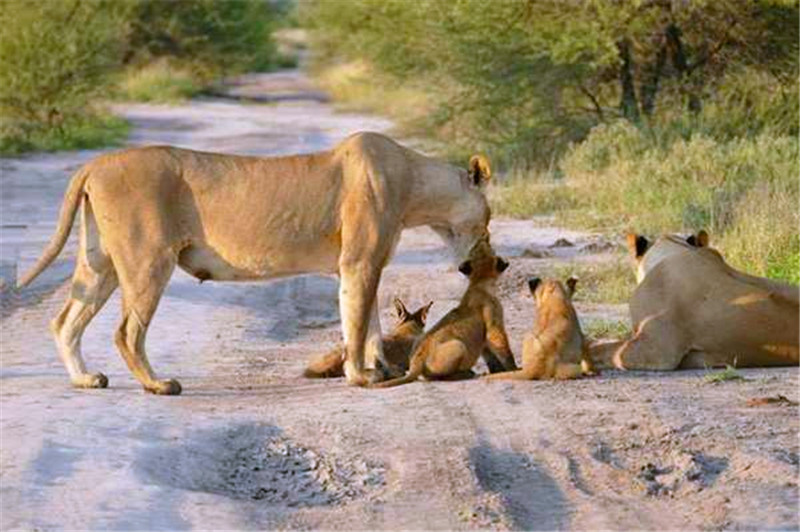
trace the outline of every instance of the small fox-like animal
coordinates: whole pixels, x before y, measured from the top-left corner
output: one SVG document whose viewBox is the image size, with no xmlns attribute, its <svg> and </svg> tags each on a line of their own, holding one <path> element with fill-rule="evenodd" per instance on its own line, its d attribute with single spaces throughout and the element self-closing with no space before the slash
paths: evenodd
<svg viewBox="0 0 800 532">
<path fill-rule="evenodd" d="M 459 271 L 469 277 L 469 285 L 459 305 L 448 313 L 427 333 L 418 341 L 410 361 L 409 372 L 404 376 L 375 384 L 371 387 L 386 388 L 412 382 L 423 376 L 431 379 L 466 378 L 474 375 L 471 369 L 481 355 L 496 357 L 507 371 L 516 368 L 505 330 L 502 307 L 496 295 L 496 279 L 508 266 L 508 262 L 495 255 L 487 241 L 481 241 L 470 251 L 470 259 L 460 265 Z"/>
<path fill-rule="evenodd" d="M 382 341 L 385 360 L 395 368 L 384 368 L 380 360 L 376 361 L 377 369 L 385 373 L 391 370 L 407 371 L 409 364 L 409 359 L 414 343 L 424 332 L 427 316 L 433 301 L 418 309 L 412 313 L 407 310 L 404 304 L 399 298 L 394 298 L 394 303 L 397 313 L 398 321 L 391 333 L 383 337 Z M 316 356 L 310 362 L 303 373 L 306 378 L 332 378 L 344 376 L 344 347 L 340 346 L 325 354 Z"/>
<path fill-rule="evenodd" d="M 526 335 L 523 344 L 523 358 L 522 369 L 490 375 L 485 378 L 494 380 L 574 379 L 584 374 L 588 375 L 594 373 L 592 362 L 589 356 L 585 339 L 583 335 L 571 300 L 578 280 L 571 276 L 566 282 L 566 288 L 557 280 L 542 280 L 534 277 L 527 282 L 534 298 L 537 310 L 537 317 L 534 330 Z"/>
</svg>

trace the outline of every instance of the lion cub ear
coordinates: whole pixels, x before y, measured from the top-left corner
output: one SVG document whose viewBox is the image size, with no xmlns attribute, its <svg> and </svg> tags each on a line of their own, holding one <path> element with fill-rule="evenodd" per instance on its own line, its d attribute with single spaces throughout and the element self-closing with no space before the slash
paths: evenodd
<svg viewBox="0 0 800 532">
<path fill-rule="evenodd" d="M 576 286 L 579 280 L 577 277 L 571 276 L 566 281 L 567 291 L 568 297 L 572 298 L 575 292 Z"/>
<path fill-rule="evenodd" d="M 468 277 L 472 272 L 472 268 L 471 261 L 465 261 L 458 267 L 458 271 L 464 275 Z"/>
<path fill-rule="evenodd" d="M 627 246 L 631 255 L 635 258 L 639 258 L 643 256 L 649 246 L 649 241 L 644 237 L 631 232 L 626 235 Z"/>
<path fill-rule="evenodd" d="M 508 261 L 507 261 L 501 257 L 497 257 L 496 262 L 496 269 L 498 273 L 502 273 L 503 272 L 507 269 L 509 265 Z"/>
<path fill-rule="evenodd" d="M 490 165 L 488 159 L 482 155 L 474 155 L 470 158 L 469 165 L 469 176 L 471 183 L 477 186 L 482 186 L 488 183 L 492 174 Z"/>
<path fill-rule="evenodd" d="M 541 280 L 538 276 L 533 278 L 528 279 L 528 286 L 531 293 L 532 294 L 534 294 L 537 288 L 541 282 Z"/>
<path fill-rule="evenodd" d="M 403 303 L 399 298 L 395 297 L 393 301 L 399 319 L 404 320 L 408 317 L 409 313 Z"/>
<path fill-rule="evenodd" d="M 419 319 L 423 326 L 426 322 L 429 311 L 434 302 L 430 301 L 428 304 L 418 310 L 415 314 Z"/>
</svg>

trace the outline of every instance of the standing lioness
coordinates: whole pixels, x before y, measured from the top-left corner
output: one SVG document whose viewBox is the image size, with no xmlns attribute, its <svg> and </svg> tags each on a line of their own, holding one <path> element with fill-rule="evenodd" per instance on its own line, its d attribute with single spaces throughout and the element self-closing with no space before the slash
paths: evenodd
<svg viewBox="0 0 800 532">
<path fill-rule="evenodd" d="M 479 238 L 486 238 L 490 212 L 481 187 L 491 178 L 488 162 L 481 156 L 472 157 L 468 171 L 425 157 L 375 132 L 352 135 L 330 151 L 304 155 L 265 158 L 215 154 L 168 147 L 135 148 L 98 157 L 79 170 L 68 186 L 55 235 L 36 265 L 20 281 L 21 287 L 29 283 L 56 258 L 66 241 L 79 206 L 82 216 L 79 251 L 70 297 L 52 325 L 58 348 L 74 385 L 81 387 L 105 387 L 108 379 L 101 373 L 88 373 L 78 349 L 83 330 L 119 284 L 123 292 L 123 317 L 114 339 L 127 365 L 148 392 L 177 395 L 182 389 L 176 380 L 159 380 L 148 363 L 144 347 L 145 334 L 164 289 L 176 265 L 202 280 L 258 280 L 311 272 L 340 274 L 340 311 L 346 351 L 345 373 L 349 384 L 363 385 L 375 380 L 378 374 L 365 368 L 365 345 L 372 356 L 382 359 L 381 335 L 375 296 L 383 266 L 388 262 L 403 228 L 424 225 L 434 228 L 462 257 Z"/>
</svg>

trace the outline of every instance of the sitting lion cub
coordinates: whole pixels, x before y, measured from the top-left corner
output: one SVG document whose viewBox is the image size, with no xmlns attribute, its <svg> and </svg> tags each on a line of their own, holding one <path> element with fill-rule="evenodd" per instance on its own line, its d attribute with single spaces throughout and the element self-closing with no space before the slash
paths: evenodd
<svg viewBox="0 0 800 532">
<path fill-rule="evenodd" d="M 411 351 L 416 340 L 423 334 L 428 313 L 433 301 L 422 307 L 413 313 L 409 312 L 399 298 L 395 298 L 394 303 L 399 320 L 392 332 L 382 338 L 385 360 L 395 368 L 385 368 L 380 360 L 376 360 L 377 369 L 385 373 L 393 370 L 405 372 L 408 368 Z M 319 355 L 311 360 L 304 372 L 304 376 L 308 378 L 331 378 L 344 376 L 344 346 L 340 346 L 323 355 Z"/>
<path fill-rule="evenodd" d="M 567 289 L 558 280 L 547 280 L 543 282 L 538 278 L 530 279 L 528 283 L 537 308 L 537 317 L 534 330 L 526 335 L 523 345 L 523 367 L 519 370 L 494 374 L 486 377 L 493 380 L 575 379 L 583 374 L 590 375 L 594 373 L 592 363 L 586 348 L 586 343 L 571 300 L 578 280 L 572 276 L 566 281 Z"/>
<path fill-rule="evenodd" d="M 505 330 L 502 307 L 496 295 L 496 278 L 509 266 L 505 260 L 495 255 L 487 241 L 481 241 L 470 251 L 470 259 L 459 266 L 459 271 L 469 277 L 469 285 L 459 305 L 448 313 L 427 333 L 420 339 L 411 358 L 409 372 L 405 376 L 375 384 L 377 388 L 391 387 L 415 381 L 421 376 L 433 379 L 462 378 L 473 376 L 471 369 L 488 348 L 487 356 L 497 357 L 506 370 L 516 369 Z"/>
</svg>

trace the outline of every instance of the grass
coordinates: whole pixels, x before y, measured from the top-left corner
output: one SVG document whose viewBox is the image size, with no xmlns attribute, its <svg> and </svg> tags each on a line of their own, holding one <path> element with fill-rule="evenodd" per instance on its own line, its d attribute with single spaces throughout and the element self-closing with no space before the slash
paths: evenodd
<svg viewBox="0 0 800 532">
<path fill-rule="evenodd" d="M 11 156 L 30 151 L 58 151 L 95 148 L 99 147 L 120 145 L 128 136 L 130 124 L 123 118 L 104 113 L 94 113 L 89 115 L 66 119 L 57 127 L 45 129 L 46 128 L 22 127 L 12 124 L 0 123 L 0 155 Z"/>
<path fill-rule="evenodd" d="M 553 274 L 557 279 L 566 279 L 572 275 L 579 279 L 574 297 L 575 301 L 591 303 L 597 303 L 620 304 L 627 303 L 635 287 L 635 279 L 633 268 L 623 256 L 617 256 L 604 262 L 594 261 L 573 262 L 565 264 L 560 264 L 555 267 Z"/>
<path fill-rule="evenodd" d="M 582 330 L 587 337 L 594 339 L 622 339 L 630 337 L 632 333 L 630 323 L 626 320 L 595 319 L 591 319 L 582 324 Z"/>
<path fill-rule="evenodd" d="M 516 218 L 528 218 L 538 215 L 544 215 L 567 210 L 574 208 L 576 201 L 575 192 L 561 182 L 554 180 L 546 180 L 513 178 L 489 188 L 489 200 L 493 214 L 508 216 Z"/>
<path fill-rule="evenodd" d="M 737 380 L 746 380 L 733 366 L 727 365 L 725 369 L 720 371 L 707 373 L 704 377 L 704 382 L 708 384 L 716 384 L 722 382 Z"/>
<path fill-rule="evenodd" d="M 121 76 L 115 96 L 119 99 L 127 101 L 162 103 L 176 103 L 190 98 L 202 90 L 204 85 L 190 68 L 183 66 L 178 66 L 166 60 L 159 60 L 141 67 L 129 69 Z"/>
</svg>

